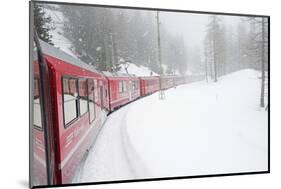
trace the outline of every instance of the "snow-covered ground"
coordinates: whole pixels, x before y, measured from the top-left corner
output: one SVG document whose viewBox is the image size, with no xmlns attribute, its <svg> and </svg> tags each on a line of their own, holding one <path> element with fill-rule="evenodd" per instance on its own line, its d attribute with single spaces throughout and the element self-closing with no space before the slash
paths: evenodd
<svg viewBox="0 0 281 189">
<path fill-rule="evenodd" d="M 166 100 L 159 100 L 157 93 L 134 102 L 120 109 L 109 116 L 86 160 L 79 176 L 79 182 L 87 182 L 106 181 L 128 179 L 199 175 L 225 173 L 257 171 L 267 171 L 267 119 L 267 112 L 259 107 L 260 82 L 258 78 L 258 72 L 251 70 L 244 70 L 230 74 L 219 79 L 217 83 L 198 82 L 180 86 L 165 91 Z"/>
<path fill-rule="evenodd" d="M 129 105 L 110 115 L 107 120 L 97 139 L 86 160 L 83 164 L 83 167 L 79 174 L 75 179 L 78 182 L 108 181 L 117 180 L 132 179 L 137 178 L 140 174 L 144 175 L 145 167 L 138 158 L 139 158 L 135 153 L 133 148 L 128 140 L 125 122 L 126 116 L 130 105 Z"/>
</svg>

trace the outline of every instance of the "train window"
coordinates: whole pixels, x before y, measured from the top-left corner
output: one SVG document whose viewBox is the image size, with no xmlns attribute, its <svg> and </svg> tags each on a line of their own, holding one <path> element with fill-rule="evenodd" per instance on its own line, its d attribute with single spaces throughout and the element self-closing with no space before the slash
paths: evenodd
<svg viewBox="0 0 281 189">
<path fill-rule="evenodd" d="M 98 84 L 97 80 L 94 80 L 94 84 L 95 92 L 94 91 L 95 97 L 95 103 L 98 103 L 99 95 L 99 94 L 98 90 L 95 90 L 98 88 Z"/>
<path fill-rule="evenodd" d="M 119 81 L 118 88 L 119 86 L 119 93 L 122 93 L 123 91 L 123 81 Z"/>
<path fill-rule="evenodd" d="M 94 88 L 95 90 L 94 81 L 92 79 L 88 79 L 88 96 L 89 106 L 90 120 L 90 124 L 93 120 L 94 122 L 95 116 L 95 93 Z"/>
<path fill-rule="evenodd" d="M 66 125 L 68 124 L 77 118 L 78 118 L 78 91 L 77 87 L 78 83 L 77 84 L 77 79 L 73 78 L 63 78 L 63 100 L 64 120 L 64 124 Z"/>
<path fill-rule="evenodd" d="M 134 81 L 130 81 L 130 83 L 129 84 L 131 89 L 134 90 L 135 90 Z"/>
<path fill-rule="evenodd" d="M 105 97 L 109 96 L 108 95 L 108 86 L 106 84 L 105 91 Z"/>
<path fill-rule="evenodd" d="M 122 88 L 123 92 L 126 92 L 127 88 L 126 83 L 126 81 L 122 81 Z"/>
<path fill-rule="evenodd" d="M 36 129 L 37 128 L 42 128 L 42 121 L 41 108 L 40 99 L 39 84 L 39 80 L 40 79 L 36 78 L 34 80 L 34 92 L 33 97 L 34 95 L 33 100 L 34 100 L 33 103 L 34 114 L 33 115 L 33 123 Z"/>
<path fill-rule="evenodd" d="M 80 115 L 86 114 L 84 113 L 88 112 L 88 93 L 86 79 L 79 79 L 79 99 Z"/>
<path fill-rule="evenodd" d="M 132 90 L 135 90 L 135 81 L 133 81 L 132 80 L 131 85 Z"/>
<path fill-rule="evenodd" d="M 138 89 L 138 86 L 136 81 L 133 81 L 133 89 L 136 90 Z"/>
<path fill-rule="evenodd" d="M 99 86 L 100 100 L 100 106 L 102 110 L 104 107 L 104 102 L 103 98 L 104 100 L 103 92 L 104 94 L 103 88 L 103 84 L 101 80 L 99 83 L 100 85 Z"/>
<path fill-rule="evenodd" d="M 104 89 L 103 85 L 103 81 L 101 79 L 99 82 L 100 92 L 99 90 L 100 94 L 100 98 L 102 101 L 103 98 L 103 94 L 104 92 L 103 87 Z"/>
</svg>

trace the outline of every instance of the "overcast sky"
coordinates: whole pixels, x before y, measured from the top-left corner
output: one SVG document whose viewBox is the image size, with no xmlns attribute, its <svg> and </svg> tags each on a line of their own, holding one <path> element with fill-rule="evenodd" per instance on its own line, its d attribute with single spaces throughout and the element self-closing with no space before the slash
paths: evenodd
<svg viewBox="0 0 281 189">
<path fill-rule="evenodd" d="M 206 33 L 206 25 L 208 24 L 210 15 L 206 14 L 185 13 L 173 12 L 160 12 L 160 23 L 161 23 L 166 26 L 167 29 L 173 33 L 181 35 L 184 37 L 187 48 L 193 48 L 199 49 L 203 54 L 203 43 Z M 232 28 L 235 30 L 242 17 L 238 16 L 219 16 L 227 28 Z"/>
</svg>

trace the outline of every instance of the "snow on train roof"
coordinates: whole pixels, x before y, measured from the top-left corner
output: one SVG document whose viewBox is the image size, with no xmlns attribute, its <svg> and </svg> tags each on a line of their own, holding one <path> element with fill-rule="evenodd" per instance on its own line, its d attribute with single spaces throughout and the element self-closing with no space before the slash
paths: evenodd
<svg viewBox="0 0 281 189">
<path fill-rule="evenodd" d="M 124 73 L 120 72 L 115 72 L 103 71 L 102 73 L 107 77 L 137 77 L 135 75 L 131 74 Z"/>
<path fill-rule="evenodd" d="M 102 73 L 98 71 L 91 66 L 85 63 L 77 58 L 74 57 L 55 47 L 39 39 L 42 51 L 43 51 L 43 54 L 46 54 L 64 61 L 67 63 L 83 68 L 89 70 L 93 72 L 96 72 L 101 74 Z"/>
</svg>

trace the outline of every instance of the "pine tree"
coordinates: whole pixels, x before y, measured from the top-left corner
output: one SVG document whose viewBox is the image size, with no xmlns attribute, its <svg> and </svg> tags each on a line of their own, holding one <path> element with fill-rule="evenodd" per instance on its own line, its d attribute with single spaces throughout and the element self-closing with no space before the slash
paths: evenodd
<svg viewBox="0 0 281 189">
<path fill-rule="evenodd" d="M 207 31 L 204 46 L 205 44 L 205 55 L 210 60 L 205 60 L 210 63 L 211 77 L 213 78 L 214 82 L 217 82 L 217 78 L 221 76 L 226 74 L 226 43 L 225 28 L 220 18 L 215 15 L 211 15 L 213 16 L 210 16 L 210 21 L 207 26 Z"/>
<path fill-rule="evenodd" d="M 52 40 L 52 36 L 50 33 L 50 31 L 55 29 L 55 28 L 51 26 L 51 21 L 52 21 L 50 16 L 47 16 L 42 5 L 35 3 L 34 6 L 34 23 L 35 29 L 37 33 L 40 38 L 41 39 L 46 42 L 52 45 L 53 45 Z"/>
<path fill-rule="evenodd" d="M 268 19 L 264 17 L 259 17 L 261 18 L 248 18 L 248 20 L 251 24 L 251 40 L 249 45 L 250 55 L 251 56 L 255 59 L 254 68 L 255 68 L 261 71 L 261 88 L 260 103 L 260 107 L 265 107 L 265 103 L 266 85 L 266 73 L 268 70 Z"/>
</svg>

